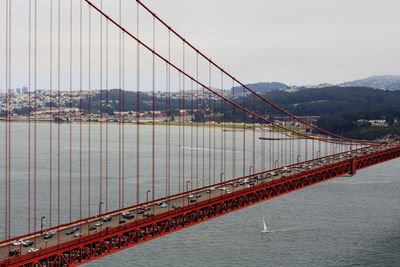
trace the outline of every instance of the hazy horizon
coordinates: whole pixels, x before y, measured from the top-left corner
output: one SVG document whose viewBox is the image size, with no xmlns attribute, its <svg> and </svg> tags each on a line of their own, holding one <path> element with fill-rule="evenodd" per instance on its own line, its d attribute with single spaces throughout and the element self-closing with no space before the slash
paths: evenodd
<svg viewBox="0 0 400 267">
<path fill-rule="evenodd" d="M 332 1 L 304 0 L 294 1 L 253 0 L 249 2 L 234 0 L 210 1 L 148 0 L 143 2 L 169 25 L 211 59 L 245 84 L 272 81 L 280 82 L 290 85 L 314 85 L 324 83 L 336 84 L 365 78 L 374 75 L 400 75 L 400 18 L 397 13 L 400 8 L 400 2 L 395 0 L 345 0 Z M 28 35 L 27 0 L 14 0 L 12 8 L 12 89 L 28 85 L 28 57 L 27 45 Z M 49 54 L 48 50 L 49 28 L 49 3 L 38 1 L 38 81 L 37 88 L 49 88 Z M 69 38 L 69 14 L 61 13 L 61 88 L 67 91 L 69 82 L 68 52 Z M 97 65 L 99 61 L 96 43 L 98 32 L 98 13 L 92 11 L 92 69 L 92 88 L 99 88 L 95 81 L 99 79 Z M 57 2 L 53 3 L 53 88 L 57 87 Z M 144 19 L 146 12 L 141 8 L 141 38 L 151 47 L 151 19 Z M 78 5 L 79 1 L 73 0 L 74 11 L 73 18 L 73 52 L 77 54 L 79 33 Z M 125 20 L 136 18 L 136 2 L 132 1 L 122 0 L 123 12 L 121 23 L 125 26 Z M 103 0 L 103 8 L 111 17 L 118 20 L 117 4 Z M 75 55 L 73 61 L 73 88 L 77 88 L 79 77 L 79 61 Z M 142 70 L 141 90 L 150 91 L 149 70 Z M 135 43 L 126 38 L 126 58 L 132 58 L 136 52 Z M 5 88 L 5 61 L 0 60 L 0 89 Z M 114 51 L 110 76 L 115 85 L 117 74 L 116 55 Z M 166 46 L 160 43 L 167 35 L 157 28 L 158 49 L 165 52 Z M 118 35 L 110 32 L 110 50 L 118 48 Z M 5 19 L 0 19 L 0 36 L 5 37 Z M 5 58 L 5 41 L 0 41 L 0 58 Z M 5 18 L 5 1 L 0 1 L 0 17 Z M 134 90 L 135 84 L 133 79 L 125 83 L 127 90 Z M 127 22 L 126 28 L 135 34 L 137 29 Z M 61 0 L 62 9 L 69 7 L 69 1 Z M 84 20 L 84 37 L 87 36 L 87 20 Z M 84 14 L 87 14 L 87 6 L 84 2 Z M 98 6 L 101 0 L 96 0 L 92 2 Z M 225 89 L 233 86 L 224 83 Z M 85 60 L 88 52 L 84 49 Z M 117 88 L 114 84 L 108 88 Z M 88 80 L 84 80 L 85 87 Z"/>
</svg>

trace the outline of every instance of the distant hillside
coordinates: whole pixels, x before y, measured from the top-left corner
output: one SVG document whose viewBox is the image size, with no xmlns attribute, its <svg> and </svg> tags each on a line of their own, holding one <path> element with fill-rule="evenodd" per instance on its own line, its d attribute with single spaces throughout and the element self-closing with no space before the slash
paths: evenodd
<svg viewBox="0 0 400 267">
<path fill-rule="evenodd" d="M 343 87 L 336 86 L 332 87 L 316 88 L 305 90 L 300 90 L 296 92 L 287 92 L 279 90 L 273 90 L 262 94 L 269 100 L 290 112 L 297 115 L 314 115 L 335 114 L 343 111 L 367 108 L 376 108 L 394 106 L 400 106 L 400 91 L 387 91 L 376 89 L 361 87 Z M 109 105 L 108 109 L 110 113 L 119 110 L 119 90 L 109 90 Z M 124 110 L 136 110 L 136 92 L 125 91 Z M 150 111 L 152 108 L 150 104 L 152 99 L 149 95 L 144 94 L 140 94 L 140 108 L 142 112 Z M 253 95 L 247 95 L 244 102 L 240 93 L 235 98 L 235 102 L 240 103 L 245 103 L 244 106 L 252 111 L 253 108 Z M 91 111 L 96 112 L 100 109 L 100 95 L 93 95 L 91 98 Z M 165 97 L 156 97 L 155 102 L 155 109 L 162 111 L 166 109 L 166 101 Z M 172 114 L 176 114 L 179 106 L 179 98 L 170 98 Z M 256 109 L 259 114 L 263 113 L 263 105 L 260 99 L 256 99 Z M 82 106 L 85 111 L 88 107 L 88 99 L 84 98 L 82 102 Z M 220 110 L 221 102 L 220 100 L 215 103 L 215 110 Z M 191 101 L 185 101 L 186 108 L 191 110 Z M 227 105 L 226 110 L 227 114 L 231 112 L 231 107 Z M 206 108 L 209 104 L 208 101 L 203 102 Z M 267 107 L 267 113 L 271 111 Z M 103 110 L 107 109 L 103 106 Z"/>
<path fill-rule="evenodd" d="M 377 89 L 390 90 L 400 90 L 400 75 L 384 75 L 380 76 L 372 76 L 364 79 L 341 83 L 340 86 L 348 87 L 349 86 L 353 86 L 368 87 Z"/>
<path fill-rule="evenodd" d="M 275 91 L 264 94 L 267 99 L 294 114 L 299 115 L 313 115 L 334 114 L 343 111 L 367 108 L 377 107 L 400 106 L 400 91 L 387 91 L 376 89 L 361 87 L 342 87 L 337 86 L 333 87 L 318 88 L 296 91 L 298 92 L 290 93 L 279 91 Z M 259 103 L 258 107 L 261 107 L 261 103 Z M 250 99 L 247 103 L 251 104 Z"/>
<path fill-rule="evenodd" d="M 259 82 L 261 83 L 246 84 L 246 86 L 255 91 L 259 93 L 266 93 L 272 91 L 273 91 L 284 88 L 290 88 L 286 84 L 278 82 Z M 243 92 L 243 87 L 241 86 L 236 86 L 238 87 L 233 87 L 231 90 L 232 93 L 239 94 Z"/>
<path fill-rule="evenodd" d="M 399 122 L 400 116 L 400 105 L 388 107 L 380 106 L 376 108 L 367 108 L 356 110 L 343 111 L 333 115 L 324 115 L 320 117 L 316 123 L 318 127 L 319 127 L 330 132 L 354 139 L 363 139 L 374 140 L 374 139 L 387 137 L 392 138 L 400 135 L 400 126 Z M 369 120 L 380 120 L 385 121 L 385 124 L 380 126 L 374 126 Z"/>
</svg>

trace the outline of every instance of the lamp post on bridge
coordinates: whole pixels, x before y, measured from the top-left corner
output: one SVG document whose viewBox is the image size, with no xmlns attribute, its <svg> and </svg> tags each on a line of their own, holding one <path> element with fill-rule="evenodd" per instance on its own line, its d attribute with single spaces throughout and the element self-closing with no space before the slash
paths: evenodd
<svg viewBox="0 0 400 267">
<path fill-rule="evenodd" d="M 275 169 L 277 169 L 278 160 L 275 160 Z"/>
<path fill-rule="evenodd" d="M 317 158 L 320 158 L 320 150 L 318 150 L 317 153 Z"/>
<path fill-rule="evenodd" d="M 149 202 L 148 198 L 148 194 L 152 191 L 150 190 L 148 190 L 146 194 L 146 203 Z"/>
<path fill-rule="evenodd" d="M 101 215 L 101 208 L 103 204 L 103 201 L 102 201 L 100 202 L 99 203 L 99 214 L 98 216 L 100 219 Z M 102 230 L 102 223 L 100 220 L 100 233 Z"/>
<path fill-rule="evenodd" d="M 190 191 L 188 189 L 189 183 L 191 183 L 190 179 L 189 181 L 186 182 L 187 186 L 187 191 Z"/>
<path fill-rule="evenodd" d="M 251 170 L 253 170 L 253 175 L 254 173 L 254 166 L 252 165 L 253 166 L 249 166 L 249 177 L 252 173 Z"/>
<path fill-rule="evenodd" d="M 297 157 L 297 163 L 301 162 L 300 161 L 300 154 L 298 154 Z"/>
<path fill-rule="evenodd" d="M 41 219 L 41 234 L 43 234 L 43 227 L 44 223 L 43 222 L 46 217 L 47 216 L 42 216 Z"/>
<path fill-rule="evenodd" d="M 98 214 L 99 218 L 101 214 L 101 208 L 104 203 L 103 202 L 102 200 L 100 203 L 99 201 L 99 216 Z"/>
<path fill-rule="evenodd" d="M 188 190 L 189 184 L 190 182 L 191 184 L 191 182 L 189 179 L 186 183 L 187 187 L 187 191 L 186 192 L 190 191 Z M 189 197 L 188 196 L 190 195 L 187 195 L 188 203 L 189 206 Z"/>
<path fill-rule="evenodd" d="M 223 182 L 222 177 L 223 175 L 225 179 L 225 174 L 226 173 L 222 172 L 220 174 L 220 182 L 222 185 L 222 180 Z M 212 192 L 212 191 L 208 194 L 209 196 L 209 200 L 211 198 Z M 221 191 L 221 195 L 222 195 L 224 190 L 219 190 Z"/>
</svg>

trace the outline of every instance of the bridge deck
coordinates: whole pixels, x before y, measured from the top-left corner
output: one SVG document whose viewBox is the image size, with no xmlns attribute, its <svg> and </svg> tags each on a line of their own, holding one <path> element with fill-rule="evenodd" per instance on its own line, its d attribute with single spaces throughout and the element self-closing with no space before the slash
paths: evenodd
<svg viewBox="0 0 400 267">
<path fill-rule="evenodd" d="M 222 183 L 204 188 L 172 196 L 168 199 L 163 199 L 168 205 L 166 208 L 156 204 L 161 200 L 147 203 L 146 205 L 150 209 L 144 213 L 151 213 L 155 216 L 145 217 L 144 214 L 139 214 L 139 210 L 143 205 L 131 207 L 121 210 L 112 212 L 108 214 L 112 217 L 112 221 L 106 222 L 101 221 L 105 214 L 100 217 L 95 217 L 54 228 L 57 232 L 55 236 L 46 240 L 44 238 L 44 233 L 34 233 L 0 243 L 0 258 L 4 263 L 0 262 L 0 266 L 8 266 L 6 259 L 10 259 L 16 263 L 19 258 L 33 258 L 47 248 L 56 247 L 65 244 L 71 243 L 71 241 L 87 240 L 91 236 L 95 236 L 102 232 L 107 232 L 111 229 L 120 228 L 121 224 L 132 225 L 132 224 L 141 225 L 143 221 L 148 221 L 152 218 L 166 216 L 172 211 L 178 211 L 181 209 L 187 209 L 200 203 L 220 198 L 222 196 L 228 196 L 247 191 L 254 187 L 265 185 L 273 184 L 291 177 L 301 176 L 305 173 L 309 173 L 319 169 L 323 170 L 335 165 L 343 163 L 352 164 L 352 159 L 356 159 L 372 157 L 378 154 L 384 154 L 391 149 L 379 148 L 370 148 L 328 157 L 324 159 L 309 161 L 290 166 L 290 172 L 280 169 L 279 173 L 275 169 L 277 175 L 269 178 L 264 178 L 267 172 L 262 174 L 263 179 L 257 179 L 253 182 L 250 181 L 239 184 L 243 179 L 257 177 L 261 175 L 257 174 Z M 38 252 L 27 255 L 28 251 L 31 247 L 26 248 L 22 246 L 12 246 L 13 240 L 34 240 L 34 247 L 39 248 Z M 65 234 L 76 226 L 80 226 L 79 237 Z M 124 219 L 122 213 L 128 211 L 135 217 L 132 219 Z M 9 251 L 22 250 L 19 256 L 9 257 Z M 376 163 L 372 162 L 371 164 L 357 165 L 356 170 Z M 89 228 L 97 223 L 102 224 L 94 230 L 90 230 Z M 354 168 L 349 167 L 343 172 L 351 173 Z M 191 203 L 188 197 L 191 193 L 195 201 Z M 400 154 L 400 149 L 398 146 L 396 155 Z M 216 188 L 210 192 L 211 187 Z M 127 222 L 120 223 L 122 219 Z M 178 206 L 174 210 L 172 206 Z M 322 160 L 326 161 L 321 164 Z"/>
</svg>

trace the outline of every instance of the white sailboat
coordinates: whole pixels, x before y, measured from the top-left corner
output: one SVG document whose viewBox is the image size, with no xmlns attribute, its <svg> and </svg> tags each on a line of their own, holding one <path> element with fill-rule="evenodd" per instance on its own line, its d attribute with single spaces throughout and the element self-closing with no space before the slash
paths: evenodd
<svg viewBox="0 0 400 267">
<path fill-rule="evenodd" d="M 261 232 L 264 233 L 270 232 L 270 231 L 267 227 L 264 217 L 263 218 L 263 228 Z"/>
</svg>

